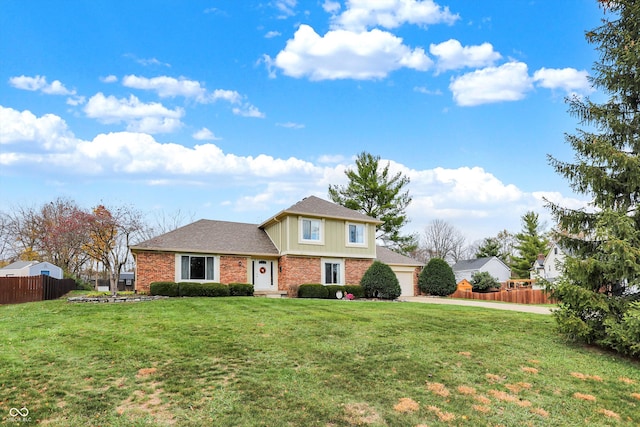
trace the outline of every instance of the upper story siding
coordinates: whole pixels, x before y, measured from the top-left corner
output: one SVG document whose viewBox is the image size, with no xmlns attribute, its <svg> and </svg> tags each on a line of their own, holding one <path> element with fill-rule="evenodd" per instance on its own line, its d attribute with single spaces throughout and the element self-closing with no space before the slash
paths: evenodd
<svg viewBox="0 0 640 427">
<path fill-rule="evenodd" d="M 289 215 L 276 222 L 272 222 L 265 226 L 265 231 L 278 249 L 281 255 L 303 255 L 337 257 L 370 258 L 374 260 L 376 256 L 375 235 L 375 224 L 342 219 L 324 218 L 307 215 Z M 319 241 L 306 241 L 302 239 L 301 222 L 304 219 L 320 220 L 321 225 Z M 348 240 L 348 224 L 364 226 L 364 244 L 350 244 Z"/>
</svg>

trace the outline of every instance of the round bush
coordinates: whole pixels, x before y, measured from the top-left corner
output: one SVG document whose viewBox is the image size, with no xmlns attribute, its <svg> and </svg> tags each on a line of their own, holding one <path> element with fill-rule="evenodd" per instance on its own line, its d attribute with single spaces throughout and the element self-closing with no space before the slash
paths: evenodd
<svg viewBox="0 0 640 427">
<path fill-rule="evenodd" d="M 301 284 L 298 289 L 298 298 L 328 298 L 328 289 L 321 284 Z"/>
<path fill-rule="evenodd" d="M 452 269 L 443 259 L 437 258 L 432 258 L 420 273 L 418 282 L 420 290 L 426 294 L 438 296 L 447 296 L 453 294 L 456 290 L 457 286 L 455 276 Z"/>
<path fill-rule="evenodd" d="M 229 291 L 231 296 L 253 296 L 254 292 L 254 285 L 247 283 L 231 283 L 227 286 L 229 286 Z"/>
<path fill-rule="evenodd" d="M 173 297 L 178 296 L 178 284 L 174 282 L 152 282 L 150 285 L 150 294 L 153 295 L 166 296 Z"/>
<path fill-rule="evenodd" d="M 399 282 L 395 274 L 388 265 L 378 261 L 374 261 L 373 263 L 365 273 L 360 282 L 366 297 L 370 297 L 394 300 L 399 297 L 401 293 L 401 290 Z"/>
</svg>

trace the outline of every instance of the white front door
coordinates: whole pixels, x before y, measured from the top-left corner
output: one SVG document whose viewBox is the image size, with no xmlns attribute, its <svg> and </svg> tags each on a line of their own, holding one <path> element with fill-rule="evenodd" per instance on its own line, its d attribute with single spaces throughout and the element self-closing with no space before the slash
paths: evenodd
<svg viewBox="0 0 640 427">
<path fill-rule="evenodd" d="M 270 290 L 274 289 L 274 280 L 275 282 L 273 267 L 273 261 L 269 260 L 252 260 L 253 270 L 253 278 L 254 290 Z"/>
</svg>

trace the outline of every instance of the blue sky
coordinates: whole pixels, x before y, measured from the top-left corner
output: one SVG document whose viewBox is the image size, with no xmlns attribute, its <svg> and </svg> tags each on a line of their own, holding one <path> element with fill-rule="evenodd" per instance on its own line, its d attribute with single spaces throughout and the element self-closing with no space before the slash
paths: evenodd
<svg viewBox="0 0 640 427">
<path fill-rule="evenodd" d="M 378 156 L 411 179 L 408 232 L 421 232 L 434 219 L 446 220 L 462 232 L 469 243 L 504 230 L 519 232 L 521 215 L 533 209 L 546 221 L 543 196 L 576 208 L 586 197 L 573 194 L 566 181 L 548 166 L 547 153 L 568 161 L 574 157 L 563 136 L 580 126 L 568 113 L 564 98 L 569 94 L 597 97 L 587 79 L 598 53 L 584 40 L 584 32 L 598 25 L 603 15 L 594 0 L 511 0 L 489 1 L 447 0 L 272 0 L 254 1 L 220 0 L 164 1 L 4 0 L 0 12 L 0 210 L 40 204 L 65 196 L 84 207 L 132 205 L 152 218 L 180 211 L 192 217 L 258 223 L 310 194 L 327 199 L 328 184 L 346 184 L 344 172 L 362 150 Z"/>
</svg>

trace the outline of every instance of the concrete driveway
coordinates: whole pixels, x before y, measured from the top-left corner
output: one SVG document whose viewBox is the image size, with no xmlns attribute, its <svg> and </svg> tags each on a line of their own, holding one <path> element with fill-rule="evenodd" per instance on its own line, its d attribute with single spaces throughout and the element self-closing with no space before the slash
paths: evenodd
<svg viewBox="0 0 640 427">
<path fill-rule="evenodd" d="M 516 304 L 475 300 L 451 299 L 447 298 L 420 296 L 413 297 L 400 297 L 399 300 L 402 301 L 423 303 L 456 305 L 480 307 L 504 310 L 547 315 L 551 314 L 552 308 L 543 306 L 522 304 Z"/>
</svg>

